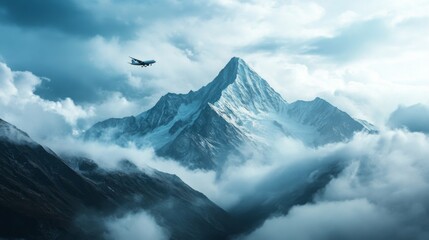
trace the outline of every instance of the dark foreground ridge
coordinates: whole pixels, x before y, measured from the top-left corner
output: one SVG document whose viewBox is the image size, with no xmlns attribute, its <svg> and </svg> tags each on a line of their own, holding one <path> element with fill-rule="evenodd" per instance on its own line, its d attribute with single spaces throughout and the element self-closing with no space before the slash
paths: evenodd
<svg viewBox="0 0 429 240">
<path fill-rule="evenodd" d="M 231 221 L 228 214 L 209 200 L 202 194 L 194 190 L 184 183 L 176 176 L 154 170 L 149 174 L 139 169 L 131 163 L 126 161 L 122 162 L 117 170 L 109 171 L 99 168 L 92 160 L 80 158 L 69 158 L 65 161 L 51 151 L 31 140 L 28 135 L 0 119 L 0 237 L 7 238 L 46 239 L 104 239 L 106 231 L 103 224 L 106 217 L 113 216 L 121 216 L 129 212 L 147 211 L 154 216 L 158 224 L 168 230 L 172 239 L 225 239 L 231 230 L 228 225 Z"/>
</svg>

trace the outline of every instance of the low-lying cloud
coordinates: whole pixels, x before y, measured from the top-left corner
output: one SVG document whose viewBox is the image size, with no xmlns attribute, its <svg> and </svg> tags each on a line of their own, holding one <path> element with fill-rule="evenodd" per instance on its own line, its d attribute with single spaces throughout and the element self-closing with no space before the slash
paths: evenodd
<svg viewBox="0 0 429 240">
<path fill-rule="evenodd" d="M 264 184 L 268 184 L 273 175 L 278 176 L 277 180 L 284 179 L 281 175 L 283 170 L 291 168 L 298 168 L 303 169 L 302 166 L 311 166 L 302 170 L 305 176 L 301 176 L 304 180 L 308 178 L 312 171 L 317 170 L 317 166 L 320 166 L 321 158 L 338 147 L 333 146 L 317 149 L 308 148 L 302 143 L 293 139 L 285 138 L 278 140 L 272 150 L 266 154 L 262 154 L 256 151 L 249 149 L 245 149 L 249 152 L 245 162 L 237 156 L 230 156 L 228 163 L 221 172 L 199 169 L 191 170 L 183 166 L 175 160 L 158 157 L 153 148 L 144 148 L 140 149 L 132 144 L 126 147 L 103 143 L 84 141 L 69 137 L 71 138 L 53 139 L 44 142 L 50 147 L 59 154 L 70 155 L 79 155 L 92 159 L 101 167 L 108 169 L 113 169 L 117 168 L 119 162 L 125 159 L 131 161 L 138 167 L 150 173 L 152 168 L 153 169 L 177 175 L 187 184 L 198 191 L 202 192 L 217 204 L 226 209 L 232 208 L 234 205 L 239 203 L 244 196 L 252 195 L 257 188 Z M 326 162 L 330 162 L 329 158 Z"/>
<path fill-rule="evenodd" d="M 388 214 L 380 211 L 379 209 L 364 199 L 358 199 L 356 200 L 324 202 L 316 204 L 310 204 L 293 208 L 287 216 L 273 218 L 266 221 L 262 228 L 259 229 L 246 238 L 250 240 L 265 239 L 279 240 L 287 238 L 301 240 L 324 239 L 389 239 L 395 234 L 386 230 L 391 230 L 393 220 L 390 219 Z M 381 234 L 383 232 L 388 234 Z"/>
<path fill-rule="evenodd" d="M 105 220 L 105 225 L 107 233 L 105 233 L 105 239 L 112 240 L 124 239 L 131 240 L 151 239 L 156 240 L 165 240 L 169 239 L 169 235 L 167 231 L 156 223 L 155 219 L 151 215 L 144 211 L 136 213 L 129 213 L 124 216 L 120 217 L 111 217 Z"/>
<path fill-rule="evenodd" d="M 313 200 L 304 205 L 294 205 L 286 216 L 274 214 L 258 229 L 247 236 L 240 236 L 246 239 L 282 239 L 286 237 L 293 239 L 409 239 L 410 235 L 415 239 L 426 239 L 429 235 L 428 221 L 429 217 L 429 137 L 421 133 L 415 133 L 400 129 L 383 131 L 378 134 L 359 133 L 348 143 L 331 144 L 318 148 L 308 148 L 301 143 L 289 138 L 278 140 L 267 154 L 251 153 L 246 162 L 235 161 L 231 156 L 231 163 L 221 173 L 212 171 L 190 170 L 174 161 L 157 157 L 152 149 L 138 149 L 131 146 L 127 148 L 97 143 L 85 143 L 75 140 L 69 140 L 71 144 L 52 144 L 54 151 L 65 152 L 68 148 L 70 152 L 85 154 L 104 167 L 114 168 L 117 162 L 123 159 L 127 159 L 146 169 L 154 168 L 158 170 L 178 175 L 183 181 L 195 189 L 203 193 L 226 210 L 233 210 L 245 203 L 261 197 L 268 199 L 276 198 L 287 189 L 311 183 L 320 169 L 338 161 L 344 167 L 338 176 L 332 175 L 333 179 L 323 188 L 319 189 Z"/>
<path fill-rule="evenodd" d="M 332 157 L 341 155 L 344 160 L 349 162 L 347 166 L 338 177 L 333 179 L 326 187 L 315 196 L 313 203 L 293 207 L 286 216 L 268 219 L 261 228 L 248 235 L 245 239 L 282 239 L 286 238 L 297 239 L 427 239 L 429 235 L 428 221 L 429 217 L 429 160 L 429 138 L 423 134 L 398 130 L 394 131 L 383 132 L 378 135 L 357 135 L 354 140 L 332 152 Z"/>
</svg>

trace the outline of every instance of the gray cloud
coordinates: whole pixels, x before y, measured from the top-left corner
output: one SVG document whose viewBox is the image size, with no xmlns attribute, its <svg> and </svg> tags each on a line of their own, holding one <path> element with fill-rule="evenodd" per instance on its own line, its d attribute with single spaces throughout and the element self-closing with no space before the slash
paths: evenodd
<svg viewBox="0 0 429 240">
<path fill-rule="evenodd" d="M 53 30 L 83 37 L 93 36 L 98 34 L 111 36 L 114 35 L 119 35 L 123 36 L 130 33 L 132 28 L 128 23 L 119 21 L 114 18 L 97 18 L 96 14 L 89 9 L 82 6 L 79 1 L 70 0 L 64 1 L 47 0 L 45 1 L 30 1 L 20 0 L 12 1 L 2 0 L 0 3 L 0 19 L 5 23 L 23 28 L 28 30 L 35 29 L 44 29 Z"/>
<path fill-rule="evenodd" d="M 78 102 L 94 102 L 102 100 L 106 97 L 106 92 L 115 91 L 125 92 L 131 98 L 137 96 L 145 95 L 143 91 L 139 93 L 132 87 L 123 82 L 127 79 L 126 75 L 117 73 L 112 71 L 104 71 L 99 69 L 93 64 L 90 46 L 87 42 L 62 34 L 48 31 L 39 33 L 29 32 L 24 32 L 14 28 L 0 26 L 0 33 L 2 37 L 0 40 L 0 52 L 7 61 L 8 65 L 15 70 L 27 71 L 30 69 L 34 74 L 50 79 L 50 81 L 43 81 L 41 85 L 37 88 L 37 93 L 44 98 L 52 100 L 69 97 Z M 122 60 L 126 62 L 127 58 Z"/>
<path fill-rule="evenodd" d="M 239 50 L 244 52 L 245 53 L 267 52 L 268 53 L 293 53 L 295 54 L 303 51 L 304 46 L 302 46 L 302 42 L 298 40 L 293 39 L 277 38 L 266 38 L 258 41 L 254 43 L 240 48 Z"/>
<path fill-rule="evenodd" d="M 176 47 L 182 51 L 189 59 L 193 61 L 198 60 L 199 56 L 199 52 L 195 47 L 192 42 L 184 36 L 176 35 L 171 37 L 170 38 L 170 42 Z"/>
<path fill-rule="evenodd" d="M 383 19 L 375 19 L 367 21 L 358 22 L 339 30 L 338 34 L 332 37 L 326 38 L 321 38 L 316 40 L 312 40 L 309 46 L 309 50 L 305 53 L 326 56 L 338 61 L 350 60 L 362 56 L 368 55 L 372 48 L 380 43 L 389 39 L 391 33 L 389 28 Z"/>
<path fill-rule="evenodd" d="M 418 132 L 429 133 L 429 107 L 425 105 L 421 104 L 417 104 L 408 107 L 400 106 L 390 115 L 388 122 L 391 127 L 396 128 L 405 128 L 413 132 Z"/>
<path fill-rule="evenodd" d="M 78 0 L 56 1 L 36 1 L 28 2 L 20 0 L 16 1 L 0 1 L 0 36 L 0 56 L 13 70 L 30 71 L 37 75 L 51 79 L 38 86 L 37 94 L 46 99 L 55 100 L 68 97 L 79 103 L 86 102 L 99 102 L 105 100 L 111 92 L 119 92 L 131 99 L 140 99 L 150 96 L 161 89 L 153 83 L 147 83 L 140 87 L 130 85 L 127 81 L 131 72 L 135 69 L 127 65 L 128 56 L 154 58 L 162 61 L 162 55 L 174 54 L 170 50 L 161 52 L 156 50 L 161 42 L 175 46 L 186 56 L 190 59 L 196 59 L 197 53 L 192 45 L 185 37 L 168 42 L 170 35 L 175 36 L 173 25 L 169 28 L 165 37 L 165 26 L 169 26 L 182 19 L 193 18 L 201 18 L 208 19 L 218 12 L 219 8 L 214 4 L 197 1 L 181 2 L 165 0 L 161 1 L 136 1 L 132 0 L 122 1 L 82 1 Z M 122 46 L 134 41 L 138 42 L 137 46 L 143 46 L 147 49 L 154 49 L 153 54 L 147 55 L 141 52 L 141 48 L 130 48 L 122 52 L 120 58 L 107 60 L 121 66 L 120 72 L 117 68 L 102 68 L 98 62 L 105 62 L 106 59 L 98 59 L 97 48 L 93 45 L 96 38 L 102 38 L 108 41 L 115 41 Z M 147 81 L 155 78 L 148 68 L 147 70 L 132 73 L 139 78 Z M 102 50 L 108 52 L 113 49 L 109 48 Z M 106 56 L 110 58 L 119 56 Z"/>
</svg>

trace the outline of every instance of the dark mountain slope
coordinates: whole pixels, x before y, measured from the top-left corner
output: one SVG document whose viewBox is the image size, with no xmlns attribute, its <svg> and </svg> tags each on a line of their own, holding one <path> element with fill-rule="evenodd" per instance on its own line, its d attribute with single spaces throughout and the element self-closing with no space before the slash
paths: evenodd
<svg viewBox="0 0 429 240">
<path fill-rule="evenodd" d="M 158 224 L 166 228 L 174 239 L 225 239 L 229 232 L 230 218 L 228 214 L 209 200 L 202 194 L 192 189 L 175 176 L 154 170 L 144 172 L 125 160 L 117 170 L 110 170 L 100 169 L 92 160 L 78 158 L 68 159 L 66 164 L 61 158 L 30 139 L 28 135 L 0 119 L 0 237 L 36 239 L 77 239 L 87 238 L 94 239 L 103 238 L 103 219 L 110 216 L 120 216 L 131 211 L 136 212 L 143 210 L 150 212 L 157 220 Z"/>
<path fill-rule="evenodd" d="M 55 155 L 48 152 L 40 145 L 34 142 L 24 133 L 0 119 L 0 210 L 0 235 L 8 237 L 20 237 L 43 238 L 47 235 L 53 235 L 60 234 L 67 230 L 76 213 L 87 208 L 101 209 L 104 204 L 114 206 L 96 187 L 74 171 Z M 16 134 L 11 139 L 10 134 Z M 10 135 L 5 135 L 6 131 Z"/>
</svg>

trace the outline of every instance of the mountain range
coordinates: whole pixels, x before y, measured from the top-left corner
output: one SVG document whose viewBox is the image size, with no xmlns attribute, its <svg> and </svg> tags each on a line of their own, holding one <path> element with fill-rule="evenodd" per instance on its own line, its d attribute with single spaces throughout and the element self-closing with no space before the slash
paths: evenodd
<svg viewBox="0 0 429 240">
<path fill-rule="evenodd" d="M 373 126 L 365 121 L 353 118 L 321 98 L 317 98 L 312 101 L 299 101 L 288 103 L 262 78 L 254 71 L 240 58 L 233 57 L 213 81 L 196 91 L 191 91 L 186 94 L 179 94 L 169 93 L 161 97 L 154 107 L 138 115 L 121 118 L 113 118 L 97 123 L 84 133 L 83 138 L 88 141 L 98 141 L 117 144 L 123 146 L 133 143 L 139 147 L 153 147 L 158 155 L 173 159 L 192 169 L 198 168 L 205 169 L 221 169 L 230 155 L 243 155 L 243 144 L 260 150 L 269 145 L 271 140 L 285 136 L 299 140 L 309 146 L 318 146 L 334 142 L 344 141 L 351 138 L 355 132 L 362 131 L 374 132 Z"/>
</svg>

